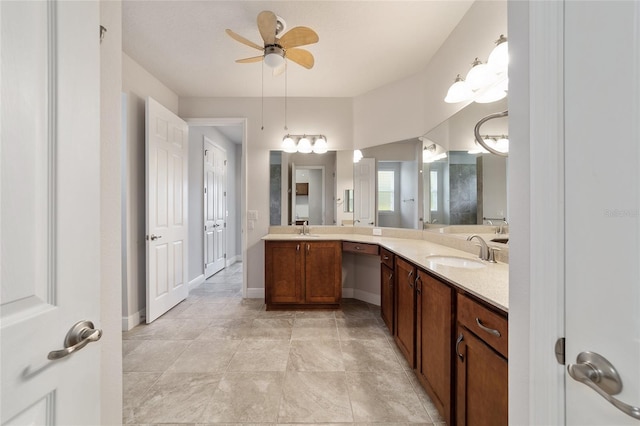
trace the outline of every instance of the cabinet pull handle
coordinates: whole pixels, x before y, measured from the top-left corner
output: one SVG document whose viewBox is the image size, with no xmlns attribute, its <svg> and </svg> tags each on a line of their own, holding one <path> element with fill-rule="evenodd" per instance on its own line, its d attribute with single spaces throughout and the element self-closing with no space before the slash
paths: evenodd
<svg viewBox="0 0 640 426">
<path fill-rule="evenodd" d="M 310 244 L 308 244 L 306 245 L 307 253 L 308 255 L 310 252 Z"/>
<path fill-rule="evenodd" d="M 487 327 L 482 324 L 479 318 L 476 318 L 476 322 L 477 324 L 482 330 L 487 332 L 497 337 L 501 337 L 501 333 L 498 330 Z"/>
<path fill-rule="evenodd" d="M 296 249 L 298 252 L 300 249 L 300 245 L 298 242 Z"/>
<path fill-rule="evenodd" d="M 411 278 L 413 274 L 413 270 L 411 270 L 408 275 L 408 284 L 410 288 L 413 288 L 414 285 L 412 280 Z"/>
<path fill-rule="evenodd" d="M 356 251 L 357 250 L 361 250 L 361 247 L 359 246 L 355 246 Z"/>
<path fill-rule="evenodd" d="M 455 350 L 456 350 L 456 354 L 463 363 L 464 361 L 464 356 L 461 352 L 460 354 L 459 347 L 460 343 L 464 340 L 464 337 L 462 333 L 460 333 L 456 341 L 456 345 Z"/>
<path fill-rule="evenodd" d="M 389 287 L 392 287 L 393 285 L 393 273 L 390 273 L 389 276 Z"/>
</svg>

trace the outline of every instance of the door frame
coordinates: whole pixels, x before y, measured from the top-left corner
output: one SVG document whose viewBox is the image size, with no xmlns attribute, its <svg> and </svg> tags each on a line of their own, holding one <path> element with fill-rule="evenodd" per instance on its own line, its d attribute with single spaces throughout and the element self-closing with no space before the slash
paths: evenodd
<svg viewBox="0 0 640 426">
<path fill-rule="evenodd" d="M 563 41 L 564 21 L 564 2 L 545 2 L 508 0 L 508 15 L 510 61 L 509 104 L 509 132 L 514 142 L 511 146 L 508 165 L 510 227 L 509 364 L 509 424 L 565 424 L 565 367 L 557 362 L 553 352 L 556 338 L 564 336 L 564 142 Z"/>
<path fill-rule="evenodd" d="M 243 268 L 242 297 L 245 298 L 247 297 L 247 239 L 247 234 L 245 226 L 246 222 L 247 190 L 247 137 L 248 119 L 240 117 L 220 118 L 215 118 L 183 118 L 189 126 L 218 126 L 241 125 L 243 130 L 243 138 L 241 146 L 242 151 L 241 158 L 241 192 L 240 196 L 241 206 L 240 224 L 241 232 L 242 256 Z"/>
<path fill-rule="evenodd" d="M 206 160 L 205 158 L 207 150 L 206 144 L 208 143 L 217 149 L 224 153 L 224 162 L 225 166 L 224 179 L 224 196 L 223 194 L 225 217 L 224 215 L 225 229 L 223 236 L 224 240 L 223 244 L 224 246 L 224 262 L 222 269 L 210 274 L 207 271 L 207 253 L 206 228 L 203 233 L 205 236 L 203 242 L 203 260 L 205 265 L 204 278 L 207 279 L 216 273 L 228 267 L 226 258 L 227 248 L 226 217 L 226 213 L 228 212 L 228 208 L 226 195 L 228 191 L 228 179 L 226 169 L 226 164 L 228 159 L 226 150 L 222 146 L 205 135 L 203 137 L 203 147 L 202 151 L 203 155 L 203 188 L 211 189 L 207 187 L 207 180 L 205 166 L 206 168 Z M 203 197 L 204 200 L 203 205 L 203 211 L 205 226 L 206 227 L 207 216 L 206 218 L 207 210 L 207 197 Z"/>
</svg>

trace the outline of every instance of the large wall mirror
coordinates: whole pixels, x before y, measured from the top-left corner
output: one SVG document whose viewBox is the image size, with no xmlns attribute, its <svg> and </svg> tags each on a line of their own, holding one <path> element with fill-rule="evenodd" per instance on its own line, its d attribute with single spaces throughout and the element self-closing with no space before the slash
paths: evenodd
<svg viewBox="0 0 640 426">
<path fill-rule="evenodd" d="M 384 226 L 419 229 L 434 224 L 454 225 L 475 224 L 508 220 L 507 203 L 507 158 L 481 152 L 474 139 L 474 126 L 482 118 L 489 114 L 507 110 L 507 99 L 489 104 L 472 103 L 421 137 L 368 148 L 362 150 L 365 167 L 370 170 L 368 176 L 358 169 L 358 164 L 354 165 L 355 211 L 354 221 L 356 226 Z M 506 117 L 486 122 L 481 129 L 481 135 L 497 138 L 504 137 L 508 139 L 508 121 Z M 375 202 L 369 203 L 370 194 L 365 185 L 374 185 Z"/>
<path fill-rule="evenodd" d="M 483 224 L 487 220 L 508 220 L 507 201 L 507 158 L 480 152 L 473 135 L 474 126 L 482 118 L 489 114 L 506 110 L 508 102 L 504 100 L 488 104 L 472 103 L 423 136 L 362 149 L 364 158 L 358 163 L 352 164 L 352 151 L 333 151 L 323 154 L 288 154 L 281 151 L 270 151 L 270 225 L 296 225 L 305 221 L 312 225 L 342 225 L 390 227 L 420 229 L 431 225 Z M 508 136 L 508 118 L 487 121 L 481 128 L 481 135 Z"/>
</svg>

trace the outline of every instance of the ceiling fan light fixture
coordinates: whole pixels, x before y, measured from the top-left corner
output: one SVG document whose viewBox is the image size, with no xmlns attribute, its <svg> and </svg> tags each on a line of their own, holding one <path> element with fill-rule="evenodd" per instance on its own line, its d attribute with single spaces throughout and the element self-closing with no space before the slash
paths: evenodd
<svg viewBox="0 0 640 426">
<path fill-rule="evenodd" d="M 265 47 L 264 62 L 269 67 L 274 69 L 277 68 L 283 64 L 285 60 L 284 55 L 284 50 L 280 47 L 276 45 L 273 45 Z"/>
</svg>

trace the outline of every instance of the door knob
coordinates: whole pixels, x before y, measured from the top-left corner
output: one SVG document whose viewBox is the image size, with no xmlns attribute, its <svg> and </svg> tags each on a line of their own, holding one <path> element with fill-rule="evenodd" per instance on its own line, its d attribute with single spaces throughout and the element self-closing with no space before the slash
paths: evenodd
<svg viewBox="0 0 640 426">
<path fill-rule="evenodd" d="M 150 240 L 155 241 L 157 239 L 159 239 L 163 237 L 161 236 L 157 236 L 154 234 L 153 233 L 150 237 Z"/>
<path fill-rule="evenodd" d="M 584 383 L 617 408 L 626 414 L 636 419 L 640 419 L 640 407 L 631 406 L 617 399 L 613 395 L 619 394 L 622 390 L 623 385 L 620 377 L 614 366 L 605 357 L 593 352 L 581 352 L 577 357 L 575 364 L 569 364 L 567 368 L 570 376 L 575 380 Z"/>
<path fill-rule="evenodd" d="M 94 329 L 94 325 L 91 321 L 83 320 L 74 324 L 67 334 L 64 341 L 64 349 L 49 352 L 48 357 L 49 360 L 55 360 L 63 358 L 83 348 L 88 344 L 92 342 L 97 341 L 102 337 L 102 329 Z"/>
</svg>

